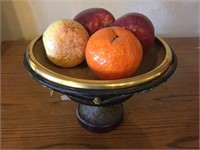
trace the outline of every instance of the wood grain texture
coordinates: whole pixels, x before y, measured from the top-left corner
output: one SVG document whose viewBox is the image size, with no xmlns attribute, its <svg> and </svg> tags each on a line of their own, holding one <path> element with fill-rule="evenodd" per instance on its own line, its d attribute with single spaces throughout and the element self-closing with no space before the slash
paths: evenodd
<svg viewBox="0 0 200 150">
<path fill-rule="evenodd" d="M 153 149 L 157 148 L 161 149 L 165 148 L 172 149 L 176 148 L 199 149 L 199 65 L 199 38 L 165 38 L 166 42 L 173 48 L 177 55 L 178 59 L 178 67 L 175 73 L 169 80 L 148 93 L 138 93 L 124 103 L 125 112 L 122 124 L 116 129 L 110 132 L 102 134 L 92 133 L 87 131 L 80 126 L 77 120 L 75 112 L 77 105 L 74 101 L 60 101 L 61 94 L 54 92 L 53 96 L 51 97 L 47 88 L 42 87 L 39 83 L 30 78 L 23 67 L 22 59 L 25 51 L 30 41 L 6 41 L 1 44 L 1 135 L 1 149 L 36 149 L 40 148 L 57 149 L 61 148 L 64 149 L 109 149 L 107 148 L 116 149 Z"/>
</svg>

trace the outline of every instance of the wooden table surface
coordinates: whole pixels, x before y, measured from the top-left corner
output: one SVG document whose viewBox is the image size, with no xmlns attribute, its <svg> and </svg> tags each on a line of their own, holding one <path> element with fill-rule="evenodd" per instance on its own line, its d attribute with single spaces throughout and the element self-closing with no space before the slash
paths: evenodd
<svg viewBox="0 0 200 150">
<path fill-rule="evenodd" d="M 176 71 L 170 79 L 153 90 L 147 93 L 138 93 L 124 103 L 125 112 L 123 121 L 121 125 L 111 132 L 100 134 L 96 133 L 92 133 L 82 128 L 79 124 L 76 117 L 76 110 L 77 104 L 72 101 L 62 101 L 60 93 L 54 92 L 53 96 L 51 97 L 47 88 L 43 87 L 28 75 L 23 66 L 23 55 L 30 41 L 6 41 L 1 43 L 2 48 L 1 55 L 1 149 L 12 149 L 12 148 L 27 149 L 49 148 L 56 149 L 61 148 L 68 149 L 90 149 L 88 148 L 99 149 L 109 148 L 116 149 L 131 149 L 135 148 L 139 149 L 170 148 L 168 149 L 180 148 L 195 149 L 199 148 L 199 66 L 199 38 L 165 38 L 166 42 L 173 48 L 177 55 L 178 59 L 178 66 Z"/>
</svg>

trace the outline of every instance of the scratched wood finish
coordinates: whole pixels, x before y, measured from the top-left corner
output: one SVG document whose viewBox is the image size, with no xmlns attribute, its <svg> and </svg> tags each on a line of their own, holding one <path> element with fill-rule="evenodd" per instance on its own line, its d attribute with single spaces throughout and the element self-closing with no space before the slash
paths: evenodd
<svg viewBox="0 0 200 150">
<path fill-rule="evenodd" d="M 132 148 L 143 149 L 165 148 L 172 149 L 176 148 L 199 149 L 199 89 L 198 85 L 199 81 L 199 38 L 164 38 L 168 43 L 176 52 L 178 59 L 178 67 L 175 73 L 169 80 L 153 90 L 147 93 L 138 93 L 124 103 L 125 112 L 122 124 L 116 129 L 108 133 L 100 134 L 88 132 L 79 125 L 76 116 L 75 112 L 77 105 L 74 101 L 60 101 L 61 93 L 55 93 L 50 97 L 48 90 L 32 79 L 28 75 L 23 67 L 22 57 L 30 41 L 6 41 L 1 44 L 1 134 L 1 149 L 10 149 L 14 148 L 22 149 L 53 148 L 51 149 L 67 148 L 72 149 L 74 148 L 79 149 L 83 148 L 87 149 L 91 148 L 100 149 L 108 148 L 117 149 L 134 149 Z"/>
</svg>

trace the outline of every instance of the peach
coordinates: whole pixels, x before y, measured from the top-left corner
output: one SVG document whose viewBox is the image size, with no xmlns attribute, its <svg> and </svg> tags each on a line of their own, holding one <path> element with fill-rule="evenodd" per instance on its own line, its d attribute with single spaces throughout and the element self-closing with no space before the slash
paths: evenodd
<svg viewBox="0 0 200 150">
<path fill-rule="evenodd" d="M 48 28 L 45 31 L 43 35 L 43 42 L 46 53 L 49 60 L 54 64 L 61 67 L 73 67 L 79 64 L 85 60 L 85 50 L 87 42 L 89 38 L 89 35 L 85 28 L 79 23 L 73 20 L 67 19 L 62 19 L 54 22 L 50 24 Z"/>
</svg>

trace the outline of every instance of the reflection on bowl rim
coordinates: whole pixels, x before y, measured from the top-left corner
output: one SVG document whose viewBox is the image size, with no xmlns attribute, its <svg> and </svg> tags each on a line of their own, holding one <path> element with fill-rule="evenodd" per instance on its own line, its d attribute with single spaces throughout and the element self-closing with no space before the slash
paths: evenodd
<svg viewBox="0 0 200 150">
<path fill-rule="evenodd" d="M 166 51 L 166 54 L 164 60 L 157 67 L 150 71 L 146 73 L 139 75 L 127 78 L 114 80 L 95 80 L 83 79 L 75 78 L 63 75 L 53 71 L 40 64 L 34 56 L 33 51 L 34 44 L 40 39 L 42 35 L 41 35 L 32 40 L 31 43 L 30 43 L 26 53 L 26 58 L 28 62 L 28 63 L 32 70 L 42 77 L 52 82 L 66 87 L 83 89 L 104 90 L 118 89 L 127 88 L 147 83 L 155 79 L 161 75 L 167 70 L 170 65 L 172 61 L 172 53 L 170 48 L 168 45 L 161 37 L 157 36 L 155 38 L 160 41 L 163 45 Z"/>
</svg>

